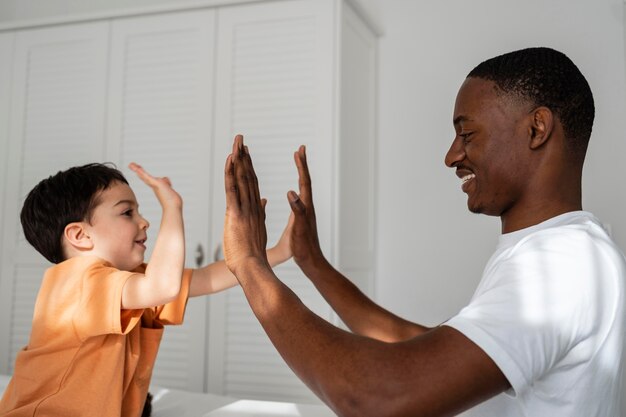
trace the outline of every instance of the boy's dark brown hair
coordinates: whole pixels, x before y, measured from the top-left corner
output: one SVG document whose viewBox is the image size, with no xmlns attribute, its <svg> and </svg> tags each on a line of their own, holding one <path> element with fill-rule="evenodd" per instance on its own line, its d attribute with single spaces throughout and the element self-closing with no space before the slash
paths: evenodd
<svg viewBox="0 0 626 417">
<path fill-rule="evenodd" d="M 89 221 L 93 210 L 97 206 L 99 193 L 106 189 L 114 182 L 128 183 L 123 174 L 111 164 L 91 163 L 86 165 L 69 168 L 45 179 L 40 182 L 30 191 L 25 200 L 20 214 L 20 218 L 25 237 L 30 244 L 49 261 L 53 263 L 58 263 L 65 260 L 62 243 L 65 227 L 72 222 Z"/>
</svg>

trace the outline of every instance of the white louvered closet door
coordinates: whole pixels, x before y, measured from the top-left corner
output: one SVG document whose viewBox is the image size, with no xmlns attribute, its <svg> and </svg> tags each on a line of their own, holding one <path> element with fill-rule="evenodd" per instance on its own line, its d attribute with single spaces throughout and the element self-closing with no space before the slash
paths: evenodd
<svg viewBox="0 0 626 417">
<path fill-rule="evenodd" d="M 2 232 L 4 215 L 5 189 L 7 174 L 6 170 L 8 159 L 8 145 L 9 135 L 10 113 L 11 75 L 13 57 L 14 33 L 0 33 L 0 236 L 4 236 Z M 1 253 L 2 241 L 0 238 L 0 261 L 1 259 Z"/>
<path fill-rule="evenodd" d="M 108 42 L 108 23 L 92 23 L 23 31 L 15 34 L 11 91 L 11 118 L 7 154 L 6 178 L 1 268 L 0 295 L 0 328 L 9 330 L 0 342 L 0 370 L 11 373 L 17 352 L 28 342 L 34 304 L 44 270 L 49 266 L 46 260 L 32 249 L 23 236 L 19 219 L 19 212 L 26 194 L 42 179 L 60 170 L 76 165 L 101 160 L 104 152 L 104 112 Z"/>
<path fill-rule="evenodd" d="M 202 266 L 212 260 L 206 249 L 214 243 L 209 241 L 211 174 L 212 90 L 214 58 L 214 10 L 201 10 L 187 13 L 176 13 L 115 20 L 112 24 L 110 87 L 108 113 L 107 156 L 125 172 L 138 199 L 140 212 L 149 220 L 147 261 L 159 228 L 161 209 L 151 190 L 137 179 L 126 167 L 130 161 L 138 162 L 154 175 L 170 177 L 174 187 L 183 196 L 186 244 L 186 266 L 196 267 L 196 257 L 202 254 Z M 197 391 L 205 390 L 206 296 L 189 300 L 184 325 L 167 327 L 157 359 L 152 382 L 161 386 Z"/>
<path fill-rule="evenodd" d="M 297 174 L 292 155 L 300 144 L 306 144 L 315 188 L 314 192 L 321 243 L 329 255 L 331 206 L 333 93 L 333 1 L 290 1 L 241 6 L 220 10 L 218 18 L 218 63 L 216 89 L 216 122 L 215 199 L 214 229 L 216 233 L 223 231 L 223 156 L 229 152 L 234 134 L 242 133 L 251 151 L 258 176 L 262 195 L 268 199 L 267 214 L 268 244 L 273 245 L 281 234 L 290 212 L 286 197 L 287 190 L 297 190 Z M 316 398 L 286 365 L 269 340 L 254 316 L 240 288 L 236 287 L 211 301 L 209 349 L 209 390 L 240 398 L 255 398 L 302 402 L 317 402 Z M 330 308 L 291 260 L 276 269 L 277 275 L 314 311 L 326 319 L 330 318 Z"/>
</svg>

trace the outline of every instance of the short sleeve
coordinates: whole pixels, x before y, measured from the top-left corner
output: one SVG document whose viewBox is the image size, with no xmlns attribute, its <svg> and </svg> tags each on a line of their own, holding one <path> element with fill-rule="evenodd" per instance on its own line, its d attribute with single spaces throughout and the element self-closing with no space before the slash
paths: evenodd
<svg viewBox="0 0 626 417">
<path fill-rule="evenodd" d="M 602 310 L 600 306 L 605 300 L 606 289 L 602 289 L 598 277 L 601 257 L 595 256 L 593 243 L 581 233 L 555 237 L 547 233 L 519 245 L 492 269 L 490 275 L 483 278 L 489 284 L 479 290 L 469 305 L 445 324 L 458 330 L 479 346 L 491 357 L 507 378 L 517 395 L 554 367 L 568 366 L 567 361 L 571 360 L 572 364 L 587 361 L 598 348 L 593 339 L 599 331 Z"/>
<path fill-rule="evenodd" d="M 89 337 L 107 334 L 127 334 L 139 322 L 144 309 L 132 310 L 121 310 L 122 291 L 126 281 L 136 272 L 121 271 L 104 263 L 96 263 L 85 271 L 79 282 L 80 287 L 79 306 L 73 321 L 78 337 L 83 340 Z"/>
<path fill-rule="evenodd" d="M 155 309 L 155 313 L 154 320 L 163 325 L 173 325 L 182 324 L 184 317 L 189 294 L 192 272 L 193 270 L 189 269 L 185 269 L 183 273 L 180 292 L 176 299 L 167 304 L 160 306 Z"/>
</svg>

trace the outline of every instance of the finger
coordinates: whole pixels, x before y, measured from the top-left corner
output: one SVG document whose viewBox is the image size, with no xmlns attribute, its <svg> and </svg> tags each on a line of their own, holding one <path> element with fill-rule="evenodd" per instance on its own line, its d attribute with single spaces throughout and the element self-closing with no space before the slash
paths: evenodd
<svg viewBox="0 0 626 417">
<path fill-rule="evenodd" d="M 232 161 L 234 168 L 234 174 L 239 201 L 239 204 L 243 212 L 249 212 L 251 207 L 257 207 L 252 200 L 253 198 L 251 194 L 249 174 L 250 169 L 243 146 L 243 139 L 239 134 L 235 141 L 235 149 L 233 153 Z"/>
<path fill-rule="evenodd" d="M 155 178 L 150 175 L 142 166 L 136 163 L 132 162 L 127 166 L 143 181 L 143 182 L 149 185 L 153 184 L 155 180 Z"/>
<path fill-rule="evenodd" d="M 250 195 L 251 201 L 257 207 L 262 204 L 262 199 L 260 193 L 258 178 L 256 174 L 254 169 L 252 160 L 247 146 L 244 146 L 244 154 L 245 162 L 247 170 L 248 187 Z"/>
<path fill-rule="evenodd" d="M 260 211 L 260 195 L 256 181 L 256 177 L 248 151 L 246 146 L 242 144 L 240 150 L 239 157 L 235 162 L 237 167 L 237 178 L 239 182 L 242 205 L 246 205 L 253 212 L 258 214 Z"/>
<path fill-rule="evenodd" d="M 245 176 L 247 187 L 248 208 L 252 214 L 257 216 L 258 222 L 262 226 L 259 232 L 260 243 L 265 247 L 267 239 L 267 234 L 265 226 L 265 221 L 266 217 L 265 212 L 265 208 L 267 201 L 265 198 L 261 198 L 258 182 L 248 147 L 244 145 L 242 140 L 242 148 L 240 149 L 242 153 L 241 159 L 245 169 Z"/>
<path fill-rule="evenodd" d="M 299 179 L 299 185 L 300 197 L 305 205 L 310 206 L 312 205 L 312 191 L 311 180 L 308 167 L 306 156 L 306 149 L 304 145 L 301 145 L 298 150 L 294 155 L 294 157 L 298 171 Z"/>
<path fill-rule="evenodd" d="M 267 230 L 265 225 L 266 215 L 266 211 L 265 211 L 267 203 L 267 199 L 265 198 L 261 198 L 260 202 L 260 206 L 259 215 L 260 223 L 262 226 L 260 235 L 261 241 L 262 246 L 265 248 L 267 244 Z"/>
<path fill-rule="evenodd" d="M 290 190 L 287 195 L 288 199 L 290 205 L 292 210 L 292 214 L 297 217 L 305 214 L 306 210 L 306 207 L 299 196 L 295 192 Z"/>
<path fill-rule="evenodd" d="M 238 157 L 239 157 L 240 153 L 241 148 L 242 150 L 243 137 L 241 134 L 237 134 L 234 139 L 233 144 L 232 150 L 232 154 Z"/>
<path fill-rule="evenodd" d="M 233 159 L 233 155 L 231 154 L 227 157 L 224 171 L 225 183 L 226 202 L 227 208 L 238 210 L 239 208 L 239 204 L 238 191 L 235 178 Z"/>
</svg>

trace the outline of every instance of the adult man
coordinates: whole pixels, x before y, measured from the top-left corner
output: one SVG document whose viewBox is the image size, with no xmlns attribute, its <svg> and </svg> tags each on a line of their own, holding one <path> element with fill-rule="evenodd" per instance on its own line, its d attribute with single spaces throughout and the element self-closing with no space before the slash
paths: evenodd
<svg viewBox="0 0 626 417">
<path fill-rule="evenodd" d="M 227 264 L 239 280 L 253 310 L 279 352 L 298 376 L 341 416 L 448 416 L 473 408 L 467 415 L 486 416 L 619 416 L 621 357 L 624 335 L 624 279 L 626 275 L 625 258 L 592 214 L 582 211 L 581 194 L 582 167 L 594 116 L 593 98 L 587 82 L 575 65 L 562 53 L 546 48 L 530 48 L 496 57 L 480 64 L 470 73 L 458 92 L 453 118 L 456 135 L 445 162 L 457 171 L 471 211 L 501 217 L 502 231 L 499 244 L 469 305 L 443 325 L 430 329 L 399 318 L 373 303 L 327 262 L 318 244 L 306 153 L 303 147 L 294 155 L 300 178 L 300 196 L 292 191 L 287 194 L 295 216 L 291 245 L 295 261 L 354 333 L 343 332 L 311 313 L 274 275 L 264 257 L 265 240 L 264 211 L 249 154 L 238 135 L 225 169 L 227 207 L 224 242 Z"/>
</svg>

